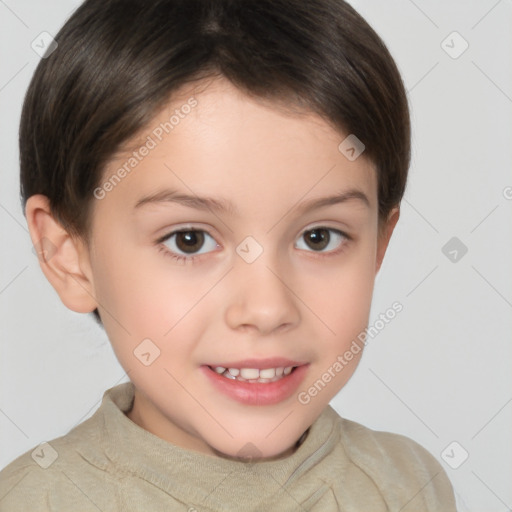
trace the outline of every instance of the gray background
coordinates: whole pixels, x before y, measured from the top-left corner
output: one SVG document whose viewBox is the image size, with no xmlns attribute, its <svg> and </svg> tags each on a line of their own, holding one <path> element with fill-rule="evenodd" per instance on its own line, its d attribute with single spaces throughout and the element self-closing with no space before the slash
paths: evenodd
<svg viewBox="0 0 512 512">
<path fill-rule="evenodd" d="M 331 404 L 341 415 L 373 428 L 405 434 L 426 447 L 444 466 L 460 498 L 461 510 L 500 512 L 512 510 L 512 385 L 511 369 L 512 295 L 512 153 L 512 1 L 352 0 L 352 4 L 381 35 L 397 61 L 409 93 L 413 127 L 413 160 L 401 217 L 376 283 L 370 325 L 397 300 L 404 309 L 369 342 L 357 373 Z M 0 72 L 1 151 L 0 224 L 2 230 L 0 260 L 0 305 L 2 330 L 0 364 L 0 467 L 40 443 L 62 435 L 96 411 L 105 390 L 127 379 L 110 347 L 104 331 L 90 317 L 67 310 L 42 274 L 32 248 L 19 202 L 17 133 L 23 97 L 39 57 L 30 46 L 43 30 L 54 35 L 80 1 L 0 0 L 1 67 Z M 470 45 L 457 59 L 464 43 L 455 31 Z M 457 240 L 443 252 L 442 248 L 455 236 Z M 454 470 L 467 451 L 468 459 Z"/>
</svg>

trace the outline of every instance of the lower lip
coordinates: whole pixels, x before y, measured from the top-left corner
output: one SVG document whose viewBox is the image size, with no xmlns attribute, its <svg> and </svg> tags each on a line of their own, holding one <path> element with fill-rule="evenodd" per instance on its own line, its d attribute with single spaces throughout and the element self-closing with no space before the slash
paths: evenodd
<svg viewBox="0 0 512 512">
<path fill-rule="evenodd" d="M 304 379 L 309 364 L 297 367 L 288 375 L 274 382 L 268 383 L 254 383 L 244 382 L 224 377 L 205 365 L 200 368 L 219 391 L 233 399 L 241 403 L 248 405 L 269 405 L 276 404 L 292 396 Z"/>
</svg>

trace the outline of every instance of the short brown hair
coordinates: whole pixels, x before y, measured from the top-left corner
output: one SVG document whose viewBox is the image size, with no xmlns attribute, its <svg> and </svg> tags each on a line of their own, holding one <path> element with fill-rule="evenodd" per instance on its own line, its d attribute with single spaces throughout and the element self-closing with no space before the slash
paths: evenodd
<svg viewBox="0 0 512 512">
<path fill-rule="evenodd" d="M 396 64 L 379 36 L 351 6 L 341 0 L 162 0 L 86 0 L 64 25 L 56 37 L 58 48 L 39 63 L 26 94 L 20 127 L 21 194 L 24 207 L 28 197 L 35 194 L 46 194 L 53 214 L 70 233 L 87 239 L 93 192 L 100 182 L 105 163 L 149 122 L 179 88 L 192 81 L 221 75 L 247 94 L 300 107 L 318 114 L 347 134 L 354 134 L 365 144 L 365 155 L 377 166 L 379 219 L 384 220 L 394 206 L 400 203 L 405 190 L 410 159 L 410 123 L 406 92 Z"/>
</svg>

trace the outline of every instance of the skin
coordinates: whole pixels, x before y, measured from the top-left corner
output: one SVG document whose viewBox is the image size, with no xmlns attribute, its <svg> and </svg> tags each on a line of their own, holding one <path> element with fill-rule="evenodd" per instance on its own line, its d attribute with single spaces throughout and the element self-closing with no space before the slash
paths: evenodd
<svg viewBox="0 0 512 512">
<path fill-rule="evenodd" d="M 156 126 L 165 121 L 193 95 L 199 104 L 123 179 L 102 199 L 94 199 L 89 243 L 69 235 L 51 215 L 47 198 L 39 194 L 28 199 L 26 214 L 33 243 L 52 241 L 52 252 L 40 258 L 41 268 L 67 307 L 84 314 L 98 308 L 116 356 L 136 388 L 134 407 L 126 415 L 142 428 L 178 446 L 210 455 L 234 458 L 248 442 L 256 446 L 262 459 L 275 460 L 293 453 L 298 440 L 355 372 L 362 350 L 307 404 L 300 404 L 296 395 L 312 386 L 368 325 L 374 282 L 399 215 L 397 206 L 378 230 L 377 175 L 373 164 L 362 155 L 351 163 L 337 148 L 345 136 L 314 113 L 292 114 L 272 104 L 250 98 L 221 78 L 200 89 L 188 84 L 127 147 L 139 147 Z M 205 364 L 275 356 L 310 362 L 304 382 L 290 398 L 278 404 L 263 406 L 243 405 L 218 392 L 198 368 Z M 172 202 L 157 202 L 134 208 L 141 198 L 168 188 L 196 196 L 207 196 L 231 201 L 238 212 L 200 210 Z M 189 256 L 175 238 L 159 244 L 156 240 L 184 226 L 206 231 L 204 246 L 197 245 L 194 263 L 174 260 L 171 252 Z M 351 188 L 365 193 L 370 206 L 356 198 L 301 214 L 299 205 L 308 200 L 328 196 Z M 337 237 L 331 230 L 329 246 L 318 249 L 304 231 L 325 226 L 345 233 L 352 238 Z M 236 247 L 249 235 L 264 249 L 261 255 L 250 265 L 236 253 Z M 160 349 L 160 356 L 147 367 L 134 356 L 135 348 L 147 337 Z M 116 155 L 104 171 L 106 180 L 127 160 L 128 152 Z"/>
</svg>

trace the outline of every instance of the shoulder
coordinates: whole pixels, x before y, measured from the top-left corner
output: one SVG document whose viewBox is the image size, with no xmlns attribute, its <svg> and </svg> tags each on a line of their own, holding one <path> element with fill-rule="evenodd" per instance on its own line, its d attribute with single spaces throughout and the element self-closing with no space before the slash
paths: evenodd
<svg viewBox="0 0 512 512">
<path fill-rule="evenodd" d="M 373 483 L 392 510 L 394 506 L 403 511 L 412 510 L 447 512 L 456 512 L 453 489 L 445 471 L 437 460 L 422 446 L 406 436 L 388 432 L 373 430 L 360 424 L 338 416 L 340 425 L 340 440 L 347 457 L 358 472 L 363 472 Z"/>
<path fill-rule="evenodd" d="M 74 429 L 66 435 L 38 445 L 18 457 L 0 471 L 0 507 L 2 512 L 29 511 L 33 512 L 61 510 L 80 510 L 86 512 L 93 510 L 97 512 L 99 505 L 95 503 L 94 488 L 97 482 L 105 479 L 104 470 L 108 464 L 107 460 L 101 456 L 101 451 L 97 450 L 100 433 L 95 429 L 91 418 Z M 89 488 L 84 488 L 83 481 L 90 483 Z"/>
<path fill-rule="evenodd" d="M 442 469 L 437 461 L 428 451 L 415 441 L 405 436 L 394 433 L 374 430 L 350 420 L 341 418 L 341 436 L 348 454 L 363 464 L 368 464 L 376 461 L 391 462 L 400 467 L 404 466 L 414 470 L 421 468 L 430 472 Z"/>
</svg>

